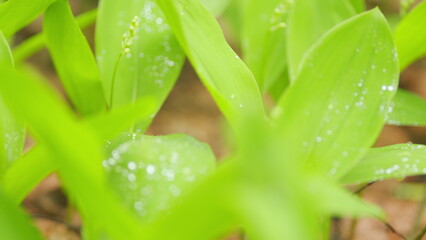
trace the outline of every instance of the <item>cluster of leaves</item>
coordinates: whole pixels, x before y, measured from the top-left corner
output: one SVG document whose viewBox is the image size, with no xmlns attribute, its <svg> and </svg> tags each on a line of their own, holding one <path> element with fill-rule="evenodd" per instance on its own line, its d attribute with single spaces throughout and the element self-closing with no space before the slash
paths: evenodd
<svg viewBox="0 0 426 240">
<path fill-rule="evenodd" d="M 363 1 L 270 0 L 200 0 L 100 0 L 98 12 L 91 11 L 75 19 L 66 0 L 10 0 L 0 5 L 0 190 L 0 233 L 8 239 L 41 239 L 17 206 L 33 188 L 49 173 L 57 171 L 69 196 L 76 205 L 84 221 L 83 237 L 90 239 L 142 239 L 214 239 L 241 227 L 251 239 L 327 239 L 329 221 L 332 216 L 367 216 L 385 219 L 381 210 L 362 201 L 343 188 L 343 184 L 366 183 L 383 179 L 421 174 L 426 170 L 426 146 L 410 144 L 371 149 L 384 124 L 409 125 L 426 125 L 425 102 L 408 92 L 398 89 L 399 72 L 426 53 L 426 32 L 423 28 L 426 22 L 426 1 L 405 16 L 393 32 L 379 9 L 364 11 Z M 186 56 L 234 130 L 237 149 L 218 166 L 209 146 L 185 135 L 155 136 L 143 135 L 171 90 L 181 70 Z M 57 72 L 74 109 L 70 108 L 23 60 L 44 46 L 48 47 Z M 7 40 L 44 12 L 43 32 L 10 50 Z M 242 44 L 244 62 L 229 46 L 215 17 L 225 12 Z M 96 58 L 80 29 L 96 19 Z M 38 143 L 23 155 L 22 150 L 27 130 Z M 268 93 L 277 101 L 271 112 L 265 111 L 262 95 Z"/>
</svg>

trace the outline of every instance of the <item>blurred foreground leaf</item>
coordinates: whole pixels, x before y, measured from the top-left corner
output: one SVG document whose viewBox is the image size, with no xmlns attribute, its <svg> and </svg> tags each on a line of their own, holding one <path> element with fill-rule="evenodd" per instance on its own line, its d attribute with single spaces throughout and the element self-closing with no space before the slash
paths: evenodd
<svg viewBox="0 0 426 240">
<path fill-rule="evenodd" d="M 2 193 L 0 193 L 0 234 L 2 239 L 13 240 L 21 240 L 25 239 L 38 240 L 42 239 L 40 235 L 35 228 L 31 225 L 30 220 L 25 214 Z"/>
<path fill-rule="evenodd" d="M 90 129 L 78 123 L 62 101 L 49 89 L 39 81 L 22 74 L 1 67 L 0 72 L 1 79 L 5 79 L 9 81 L 0 81 L 0 94 L 8 105 L 20 116 L 27 120 L 29 126 L 37 139 L 45 144 L 49 151 L 56 160 L 61 178 L 70 195 L 76 202 L 86 224 L 104 229 L 114 239 L 120 239 L 125 235 L 129 239 L 141 239 L 141 234 L 138 221 L 129 214 L 121 205 L 112 190 L 107 187 L 105 173 L 101 166 L 103 158 L 101 141 Z M 105 218 L 104 210 L 108 208 L 109 218 Z M 47 109 L 49 109 L 49 114 L 41 114 Z M 117 226 L 116 221 L 123 223 Z"/>
<path fill-rule="evenodd" d="M 15 160 L 19 158 L 22 152 L 24 144 L 25 138 L 26 133 L 24 124 L 19 120 L 14 115 L 4 103 L 0 96 L 0 183 L 2 179 L 2 175 L 9 165 Z M 13 61 L 10 49 L 8 44 L 1 31 L 0 32 L 0 66 L 2 66 L 13 69 L 14 67 Z M 5 81 L 3 78 L 1 81 Z"/>
<path fill-rule="evenodd" d="M 0 29 L 7 38 L 11 37 L 15 33 L 22 28 L 28 24 L 41 14 L 50 4 L 57 0 L 8 0 L 7 2 L 0 4 Z"/>
</svg>

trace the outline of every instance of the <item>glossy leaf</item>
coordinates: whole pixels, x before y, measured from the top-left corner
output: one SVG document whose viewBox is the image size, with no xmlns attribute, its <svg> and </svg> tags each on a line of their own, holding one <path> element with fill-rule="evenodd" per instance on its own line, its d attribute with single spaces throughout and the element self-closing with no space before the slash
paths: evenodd
<svg viewBox="0 0 426 240">
<path fill-rule="evenodd" d="M 79 27 L 75 21 L 67 1 L 59 0 L 51 5 L 47 10 L 44 19 L 44 30 L 48 47 L 58 73 L 65 88 L 74 105 L 81 114 L 88 115 L 104 110 L 106 106 L 105 98 L 104 98 L 99 74 L 95 59 L 92 53 L 89 45 Z"/>
<path fill-rule="evenodd" d="M 27 216 L 2 193 L 0 193 L 0 234 L 3 239 L 14 240 L 30 239 L 33 240 L 40 240 L 42 239 L 40 235 L 35 228 L 31 223 L 29 217 Z"/>
<path fill-rule="evenodd" d="M 147 136 L 128 133 L 123 135 L 113 142 L 107 149 L 110 154 L 108 159 L 103 163 L 108 173 L 110 183 L 119 193 L 127 207 L 144 220 L 149 222 L 153 220 L 155 217 L 170 211 L 171 206 L 178 196 L 185 194 L 214 171 L 215 167 L 215 158 L 209 146 L 185 135 L 153 136 Z"/>
<path fill-rule="evenodd" d="M 398 81 L 398 64 L 395 54 L 395 48 L 390 30 L 385 19 L 378 9 L 374 9 L 345 21 L 337 26 L 320 40 L 307 54 L 293 85 L 281 99 L 275 112 L 276 120 L 281 129 L 285 139 L 282 146 L 287 150 L 286 155 L 292 156 L 293 161 L 301 161 L 313 168 L 326 170 L 331 175 L 338 178 L 351 168 L 374 142 L 380 132 L 385 120 L 390 102 L 397 89 Z"/>
<path fill-rule="evenodd" d="M 284 82 L 280 88 L 281 92 L 288 83 L 287 62 L 285 56 L 287 51 L 285 42 L 286 40 L 286 24 L 288 12 L 290 5 L 290 1 L 274 0 L 261 1 L 255 0 L 248 0 L 244 6 L 244 12 L 242 37 L 244 60 L 252 71 L 259 85 L 260 89 L 264 92 L 272 88 L 273 84 L 278 81 Z"/>
<path fill-rule="evenodd" d="M 20 44 L 13 49 L 13 55 L 16 65 L 20 65 L 25 59 L 31 56 L 42 49 L 45 45 L 45 37 L 43 32 L 42 32 L 30 37 Z M 94 23 L 97 15 L 97 9 L 93 9 L 78 16 L 75 19 L 78 25 L 81 29 L 85 28 Z"/>
<path fill-rule="evenodd" d="M 395 39 L 397 46 L 398 50 L 398 54 L 400 62 L 400 68 L 405 69 L 408 65 L 422 57 L 426 55 L 426 31 L 424 31 L 426 24 L 426 2 L 422 2 L 416 7 L 405 17 L 402 20 L 395 30 Z"/>
<path fill-rule="evenodd" d="M 32 21 L 43 12 L 50 4 L 57 0 L 36 0 L 38 1 L 30 0 L 10 0 L 0 5 L 0 29 L 7 38 L 11 36 L 16 32 L 28 24 Z"/>
<path fill-rule="evenodd" d="M 346 19 L 355 15 L 355 11 L 351 5 L 347 0 L 336 1 L 332 0 L 319 1 L 305 0 L 296 0 L 292 5 L 288 19 L 287 38 L 288 61 L 291 83 L 295 79 L 303 58 L 306 53 L 318 40 L 322 36 L 335 25 Z"/>
<path fill-rule="evenodd" d="M 0 182 L 3 173 L 8 166 L 21 155 L 25 139 L 25 127 L 22 121 L 18 120 L 10 110 L 4 103 L 0 96 Z M 0 30 L 0 65 L 5 67 L 12 68 L 14 67 L 11 52 L 8 44 Z"/>
<path fill-rule="evenodd" d="M 5 79 L 9 81 L 0 81 L 0 94 L 8 105 L 19 115 L 27 120 L 30 128 L 38 140 L 44 143 L 51 154 L 57 161 L 59 172 L 65 186 L 76 203 L 85 222 L 90 225 L 95 225 L 104 229 L 115 239 L 120 239 L 124 235 L 129 239 L 140 239 L 142 234 L 137 220 L 132 217 L 121 205 L 111 189 L 107 187 L 105 174 L 101 164 L 103 159 L 101 142 L 95 134 L 88 128 L 78 123 L 61 100 L 57 97 L 39 81 L 22 74 L 14 72 L 9 69 L 1 68 L 0 75 L 1 79 Z M 51 114 L 39 114 L 48 108 Z M 104 217 L 105 208 L 109 213 L 109 218 Z M 123 224 L 117 225 L 116 220 Z"/>
<path fill-rule="evenodd" d="M 396 94 L 389 109 L 387 120 L 387 124 L 393 125 L 416 126 L 422 126 L 426 125 L 426 101 L 419 96 L 404 90 L 399 89 Z"/>
<path fill-rule="evenodd" d="M 200 0 L 201 3 L 215 16 L 220 16 L 225 10 L 228 6 L 230 4 L 231 0 Z"/>
<path fill-rule="evenodd" d="M 212 15 L 196 0 L 183 1 L 179 0 L 160 0 L 159 3 L 169 22 L 177 38 L 199 76 L 215 100 L 220 109 L 232 124 L 237 124 L 237 119 L 248 112 L 254 112 L 262 116 L 264 113 L 261 95 L 253 75 L 242 61 L 230 47 L 227 43 L 218 24 Z"/>
<path fill-rule="evenodd" d="M 165 100 L 178 77 L 184 60 L 184 54 L 170 29 L 164 16 L 155 0 L 143 0 L 139 1 L 127 0 L 121 1 L 101 0 L 99 8 L 96 35 L 96 46 L 97 58 L 108 104 L 113 107 L 135 102 L 138 98 L 149 95 L 155 99 L 157 104 L 152 113 L 154 116 Z M 136 127 L 141 131 L 142 126 Z"/>
<path fill-rule="evenodd" d="M 426 173 L 426 148 L 424 145 L 406 144 L 400 144 L 379 148 L 372 148 L 365 157 L 341 179 L 341 183 L 346 184 L 352 184 L 365 183 L 393 178 L 402 178 L 413 175 L 422 175 Z"/>
</svg>

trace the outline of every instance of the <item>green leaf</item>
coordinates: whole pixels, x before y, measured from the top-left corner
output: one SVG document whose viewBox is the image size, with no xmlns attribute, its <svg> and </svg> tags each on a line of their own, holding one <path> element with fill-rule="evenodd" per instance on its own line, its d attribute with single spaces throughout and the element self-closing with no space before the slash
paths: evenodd
<svg viewBox="0 0 426 240">
<path fill-rule="evenodd" d="M 212 173 L 215 168 L 215 158 L 209 146 L 185 135 L 153 136 L 147 136 L 128 133 L 122 135 L 109 146 L 107 148 L 110 154 L 108 159 L 103 163 L 108 173 L 110 183 L 120 195 L 127 207 L 134 212 L 145 221 L 149 222 L 162 214 L 169 212 L 172 205 L 178 196 L 186 194 L 208 176 Z"/>
<path fill-rule="evenodd" d="M 182 0 L 159 0 L 159 3 L 181 45 L 199 76 L 215 100 L 220 109 L 232 124 L 237 124 L 237 119 L 248 112 L 253 112 L 259 115 L 264 115 L 263 105 L 261 95 L 253 75 L 242 61 L 230 47 L 227 43 L 217 22 L 211 14 L 196 0 L 180 1 Z"/>
<path fill-rule="evenodd" d="M 170 29 L 164 16 L 155 0 L 143 0 L 139 1 L 127 0 L 120 1 L 102 0 L 100 4 L 96 32 L 96 46 L 97 58 L 101 73 L 102 80 L 109 105 L 113 107 L 135 102 L 140 97 L 149 95 L 156 100 L 157 105 L 152 114 L 156 113 L 164 102 L 178 77 L 184 60 L 184 54 Z"/>
<path fill-rule="evenodd" d="M 87 119 L 87 121 L 96 132 L 97 132 L 101 139 L 110 140 L 114 138 L 121 133 L 133 129 L 134 124 L 139 121 L 139 125 L 138 132 L 145 132 L 153 118 L 152 114 L 156 109 L 159 104 L 152 98 L 148 97 L 142 97 L 133 104 L 129 104 L 118 107 L 113 109 L 106 113 L 100 114 Z"/>
<path fill-rule="evenodd" d="M 413 175 L 422 175 L 426 173 L 426 147 L 423 145 L 410 144 L 401 144 L 378 148 L 371 149 L 365 157 L 340 180 L 341 183 L 346 184 L 351 184 L 364 183 L 394 178 L 402 178 Z"/>
<path fill-rule="evenodd" d="M 20 65 L 24 60 L 44 48 L 45 42 L 45 37 L 43 32 L 39 33 L 30 37 L 20 44 L 13 49 L 13 54 L 16 65 Z M 87 27 L 95 22 L 97 14 L 97 9 L 93 9 L 78 16 L 75 19 L 79 27 L 82 29 Z"/>
<path fill-rule="evenodd" d="M 27 153 L 13 163 L 4 174 L 3 180 L 1 185 L 5 194 L 9 196 L 17 205 L 29 194 L 31 190 L 49 174 L 58 169 L 56 165 L 57 165 L 46 146 L 36 146 Z"/>
<path fill-rule="evenodd" d="M 21 155 L 23 149 L 25 138 L 25 133 L 26 133 L 24 124 L 15 117 L 4 103 L 0 96 L 0 182 L 3 173 L 9 165 Z M 9 46 L 0 30 L 0 66 L 2 66 L 10 68 L 14 68 L 13 60 Z"/>
<path fill-rule="evenodd" d="M 396 94 L 389 109 L 387 120 L 387 124 L 395 125 L 414 126 L 422 126 L 426 125 L 426 101 L 422 98 L 411 93 L 407 91 L 399 89 Z"/>
<path fill-rule="evenodd" d="M 140 239 L 142 235 L 138 221 L 134 218 L 121 206 L 112 189 L 107 188 L 106 176 L 102 166 L 103 155 L 101 140 L 88 128 L 78 123 L 76 119 L 62 101 L 49 89 L 39 81 L 17 72 L 1 67 L 0 78 L 8 81 L 0 81 L 0 94 L 8 105 L 20 116 L 26 120 L 36 139 L 45 144 L 47 148 L 57 162 L 61 178 L 71 197 L 74 198 L 86 224 L 95 225 L 104 229 L 115 239 L 121 239 L 124 235 L 129 239 Z M 108 209 L 109 218 L 105 218 L 105 209 Z M 49 109 L 49 114 L 41 114 L 47 109 Z M 116 221 L 123 223 L 117 226 Z"/>
<path fill-rule="evenodd" d="M 288 83 L 287 63 L 285 58 L 286 52 L 286 24 L 288 12 L 290 5 L 289 1 L 275 0 L 262 1 L 254 0 L 250 0 L 245 3 L 244 12 L 242 38 L 244 59 L 247 64 L 253 73 L 259 85 L 260 89 L 264 92 L 270 89 L 277 90 L 272 86 L 275 82 L 279 81 L 283 82 L 279 89 L 282 91 Z"/>
<path fill-rule="evenodd" d="M 329 216 L 338 216 L 345 217 L 343 216 L 356 217 L 376 217 L 380 219 L 384 219 L 384 212 L 378 207 L 371 204 L 368 204 L 359 198 L 332 181 L 331 181 L 323 176 L 316 175 L 307 176 L 307 184 L 306 189 L 312 189 L 307 193 L 310 195 L 310 199 L 316 199 L 310 204 L 314 204 L 317 207 L 319 211 Z"/>
<path fill-rule="evenodd" d="M 365 0 L 349 0 L 350 3 L 357 13 L 361 13 L 366 10 Z"/>
<path fill-rule="evenodd" d="M 34 20 L 38 16 L 52 3 L 57 0 L 10 0 L 0 5 L 0 29 L 7 38 L 11 36 L 16 32 Z"/>
<path fill-rule="evenodd" d="M 344 20 L 355 15 L 355 11 L 349 2 L 345 0 L 338 1 L 332 0 L 316 1 L 308 0 L 298 0 L 293 3 L 288 19 L 287 38 L 288 62 L 291 82 L 293 82 L 297 74 L 303 58 L 310 47 L 331 28 Z"/>
<path fill-rule="evenodd" d="M 408 65 L 422 57 L 426 55 L 426 31 L 424 31 L 426 24 L 426 2 L 422 2 L 409 13 L 399 24 L 396 28 L 394 33 L 395 39 L 397 46 L 400 63 L 400 69 L 405 69 Z"/>
<path fill-rule="evenodd" d="M 213 175 L 209 177 L 193 190 L 189 193 L 178 199 L 177 204 L 173 207 L 168 215 L 158 219 L 150 224 L 146 232 L 146 239 L 170 239 L 177 240 L 200 239 L 217 239 L 223 237 L 232 230 L 238 229 L 239 222 L 235 215 L 235 202 L 236 196 L 235 187 L 231 180 L 238 166 L 231 163 L 234 161 L 228 161 L 219 168 Z"/>
<path fill-rule="evenodd" d="M 89 45 L 79 27 L 75 21 L 67 1 L 59 0 L 51 5 L 46 11 L 43 26 L 46 38 L 47 44 L 59 75 L 68 95 L 79 112 L 84 115 L 89 115 L 104 110 L 106 106 L 97 65 Z"/>
<path fill-rule="evenodd" d="M 308 166 L 317 169 L 323 169 L 336 178 L 340 177 L 351 168 L 374 142 L 380 132 L 387 114 L 388 106 L 396 91 L 398 83 L 398 63 L 395 54 L 395 48 L 390 30 L 384 17 L 377 8 L 350 19 L 340 24 L 322 38 L 307 54 L 293 85 L 280 100 L 274 112 L 278 126 L 284 137 L 283 147 L 287 149 L 285 154 L 295 161 L 301 161 Z"/>
<path fill-rule="evenodd" d="M 42 180 L 49 174 L 57 170 L 57 165 L 55 160 L 49 152 L 45 144 L 40 144 L 32 149 L 19 159 L 12 164 L 5 173 L 2 183 L 5 193 L 13 199 L 16 203 L 20 203 L 29 192 Z M 141 98 L 137 103 L 121 107 L 101 115 L 94 116 L 86 120 L 98 134 L 100 138 L 108 141 L 114 138 L 122 132 L 131 128 L 134 123 L 138 121 L 149 122 L 151 118 L 150 114 L 155 104 L 148 98 Z"/>
<path fill-rule="evenodd" d="M 230 4 L 231 0 L 200 0 L 201 3 L 215 16 L 220 16 Z"/>
<path fill-rule="evenodd" d="M 14 240 L 30 239 L 33 240 L 42 240 L 40 235 L 31 223 L 29 218 L 16 206 L 2 193 L 0 193 L 0 234 L 3 239 Z"/>
</svg>

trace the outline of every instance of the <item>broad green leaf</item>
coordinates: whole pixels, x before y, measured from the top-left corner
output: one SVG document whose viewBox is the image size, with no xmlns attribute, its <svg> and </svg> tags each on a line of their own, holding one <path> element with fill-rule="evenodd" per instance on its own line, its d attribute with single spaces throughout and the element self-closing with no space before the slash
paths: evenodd
<svg viewBox="0 0 426 240">
<path fill-rule="evenodd" d="M 232 230 L 236 230 L 239 226 L 239 222 L 235 215 L 235 208 L 234 208 L 236 196 L 235 187 L 231 179 L 235 172 L 237 166 L 234 161 L 228 161 L 220 167 L 213 175 L 208 178 L 187 195 L 183 195 L 178 199 L 177 204 L 173 207 L 168 215 L 158 219 L 150 224 L 146 232 L 146 239 L 170 239 L 177 240 L 200 239 L 219 239 L 223 237 Z"/>
<path fill-rule="evenodd" d="M 0 234 L 2 239 L 15 240 L 31 239 L 32 240 L 42 240 L 40 235 L 35 228 L 31 224 L 29 217 L 24 214 L 22 210 L 18 209 L 18 207 L 14 204 L 2 193 L 0 193 Z"/>
<path fill-rule="evenodd" d="M 419 96 L 404 90 L 399 89 L 396 94 L 389 109 L 387 120 L 387 124 L 395 125 L 416 126 L 422 126 L 426 125 L 426 101 Z"/>
<path fill-rule="evenodd" d="M 8 105 L 20 116 L 27 120 L 29 127 L 40 142 L 44 143 L 58 165 L 59 173 L 65 186 L 76 203 L 83 217 L 85 223 L 103 228 L 115 239 L 121 239 L 124 235 L 129 239 L 141 239 L 141 231 L 137 220 L 121 206 L 113 191 L 107 185 L 106 175 L 102 167 L 103 158 L 101 140 L 88 128 L 78 123 L 76 119 L 65 105 L 53 92 L 40 82 L 23 74 L 1 67 L 0 78 L 6 81 L 0 81 L 0 94 Z M 105 218 L 105 209 L 108 209 L 109 218 Z M 39 114 L 45 112 L 45 109 L 49 109 L 49 114 Z M 117 226 L 116 221 L 122 223 Z"/>
<path fill-rule="evenodd" d="M 167 18 L 171 27 L 185 52 L 199 76 L 215 100 L 217 104 L 224 114 L 233 125 L 237 124 L 237 119 L 248 112 L 254 112 L 259 115 L 263 115 L 264 113 L 262 100 L 259 89 L 252 74 L 235 52 L 228 45 L 218 24 L 214 17 L 196 0 L 190 0 L 186 1 L 178 0 L 158 0 L 160 6 Z"/>
<path fill-rule="evenodd" d="M 170 29 L 164 16 L 155 0 L 143 0 L 139 1 L 127 0 L 120 1 L 102 0 L 99 7 L 96 35 L 96 46 L 97 58 L 108 104 L 113 107 L 135 102 L 140 97 L 148 95 L 156 99 L 157 105 L 152 114 L 157 112 L 168 95 L 174 84 L 180 72 L 184 59 L 184 54 Z"/>
<path fill-rule="evenodd" d="M 317 42 L 319 38 L 325 34 L 329 29 L 346 19 L 355 15 L 355 11 L 351 5 L 347 0 L 342 0 L 338 1 L 332 0 L 325 0 L 321 1 L 313 0 L 296 0 L 292 5 L 288 19 L 287 36 L 288 62 L 291 82 L 293 82 L 301 64 L 302 59 L 309 48 Z"/>
<path fill-rule="evenodd" d="M 371 182 L 393 178 L 402 178 L 413 175 L 422 175 L 426 173 L 426 148 L 424 145 L 408 144 L 400 144 L 379 148 L 374 148 L 369 151 L 356 166 L 355 166 L 339 181 L 344 184 L 354 184 Z"/>
<path fill-rule="evenodd" d="M 366 10 L 365 0 L 349 0 L 349 1 L 354 9 L 357 13 L 360 13 Z"/>
<path fill-rule="evenodd" d="M 21 202 L 28 193 L 45 177 L 49 174 L 57 170 L 57 166 L 56 162 L 44 144 L 40 144 L 32 149 L 22 157 L 12 164 L 10 168 L 5 173 L 2 183 L 5 192 L 9 196 L 17 203 Z M 149 98 L 141 98 L 137 103 L 114 109 L 104 114 L 91 117 L 85 120 L 98 134 L 100 138 L 107 141 L 112 139 L 121 133 L 131 128 L 134 123 L 138 121 L 149 122 L 151 110 L 155 105 Z"/>
<path fill-rule="evenodd" d="M 253 73 L 259 85 L 260 89 L 264 92 L 270 89 L 277 90 L 272 85 L 278 81 L 282 82 L 281 92 L 288 83 L 287 63 L 285 58 L 286 52 L 286 24 L 288 12 L 291 4 L 289 0 L 269 0 L 265 1 L 249 0 L 245 3 L 244 12 L 242 38 L 244 59 L 247 64 Z"/>
<path fill-rule="evenodd" d="M 292 87 L 284 94 L 275 110 L 276 121 L 285 138 L 282 146 L 286 149 L 286 155 L 293 157 L 292 161 L 301 161 L 308 166 L 317 169 L 323 169 L 336 178 L 340 177 L 357 162 L 374 142 L 379 134 L 384 123 L 390 101 L 395 93 L 398 85 L 398 60 L 395 55 L 395 48 L 390 30 L 384 17 L 377 8 L 345 21 L 337 26 L 327 34 L 308 52 Z"/>
<path fill-rule="evenodd" d="M 79 112 L 84 115 L 89 115 L 104 110 L 106 106 L 99 74 L 95 59 L 92 53 L 89 45 L 79 27 L 75 21 L 67 1 L 63 0 L 58 0 L 49 7 L 45 14 L 43 27 L 45 34 L 48 48 L 55 64 L 57 71 L 66 90 L 72 102 Z"/>
<path fill-rule="evenodd" d="M 7 38 L 11 36 L 16 32 L 28 24 L 32 21 L 43 12 L 50 4 L 57 0 L 8 0 L 8 1 L 0 5 L 0 29 Z"/>
<path fill-rule="evenodd" d="M 25 133 L 26 133 L 24 124 L 13 115 L 9 109 L 4 103 L 0 96 L 0 182 L 3 173 L 8 166 L 21 155 L 25 139 Z M 0 30 L 0 65 L 5 67 L 12 68 L 14 67 L 13 60 L 9 46 Z M 4 81 L 3 79 L 0 81 Z"/>
<path fill-rule="evenodd" d="M 41 32 L 25 40 L 24 42 L 12 49 L 15 62 L 16 65 L 20 65 L 25 59 L 31 56 L 42 49 L 45 45 L 45 37 L 43 32 Z M 79 27 L 82 29 L 87 27 L 95 22 L 97 14 L 97 9 L 93 9 L 78 16 L 75 19 Z"/>
<path fill-rule="evenodd" d="M 145 221 L 151 222 L 155 217 L 170 211 L 170 208 L 178 196 L 186 194 L 191 189 L 213 172 L 215 168 L 215 158 L 209 146 L 185 135 L 153 136 L 147 136 L 129 133 L 123 135 L 116 140 L 108 147 L 109 157 L 103 164 L 108 173 L 110 183 L 119 192 L 121 197 L 128 208 L 134 212 Z"/>
<path fill-rule="evenodd" d="M 426 31 L 424 30 L 426 27 L 426 2 L 422 2 L 407 15 L 400 23 L 395 30 L 395 40 L 397 45 L 398 53 L 400 64 L 400 69 L 404 69 L 410 64 L 414 61 L 426 55 Z"/>
<path fill-rule="evenodd" d="M 9 169 L 5 173 L 1 186 L 5 194 L 9 196 L 17 205 L 29 194 L 31 190 L 49 174 L 53 172 L 57 169 L 57 165 L 46 146 L 37 146 L 31 150 L 13 163 Z"/>
</svg>

